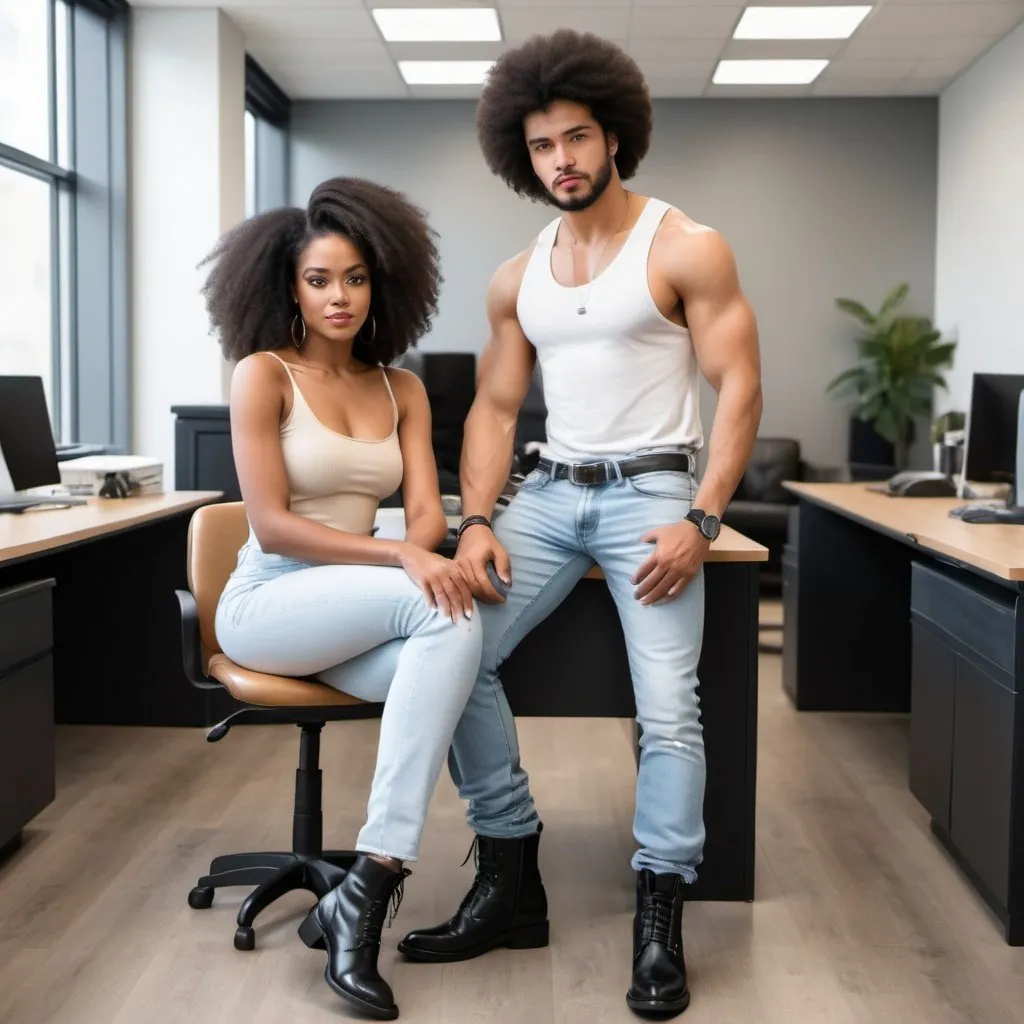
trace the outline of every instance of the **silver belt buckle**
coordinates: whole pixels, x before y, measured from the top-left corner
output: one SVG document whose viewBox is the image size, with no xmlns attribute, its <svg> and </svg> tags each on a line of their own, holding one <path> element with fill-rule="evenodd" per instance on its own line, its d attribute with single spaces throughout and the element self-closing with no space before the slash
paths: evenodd
<svg viewBox="0 0 1024 1024">
<path fill-rule="evenodd" d="M 568 463 L 569 471 L 568 475 L 571 483 L 580 486 L 589 486 L 606 482 L 609 478 L 607 474 L 608 461 L 598 463 L 584 464 Z M 600 478 L 589 474 L 595 474 L 599 469 L 604 471 L 604 475 Z M 582 477 L 576 474 L 578 469 L 584 471 Z"/>
</svg>

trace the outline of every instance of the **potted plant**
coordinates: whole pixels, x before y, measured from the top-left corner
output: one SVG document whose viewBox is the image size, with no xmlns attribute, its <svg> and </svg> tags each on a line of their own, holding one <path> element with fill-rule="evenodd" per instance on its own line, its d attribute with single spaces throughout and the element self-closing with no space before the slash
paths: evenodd
<svg viewBox="0 0 1024 1024">
<path fill-rule="evenodd" d="M 875 434 L 892 447 L 894 467 L 898 470 L 906 468 L 909 447 L 915 436 L 915 419 L 931 414 L 934 387 L 947 387 L 941 370 L 951 364 L 956 343 L 943 340 L 929 318 L 899 313 L 910 288 L 906 283 L 896 286 L 885 298 L 876 314 L 854 299 L 842 298 L 836 300 L 837 307 L 851 315 L 863 326 L 865 332 L 856 340 L 859 356 L 857 364 L 834 378 L 827 386 L 827 392 L 853 393 L 855 419 L 872 427 Z"/>
</svg>

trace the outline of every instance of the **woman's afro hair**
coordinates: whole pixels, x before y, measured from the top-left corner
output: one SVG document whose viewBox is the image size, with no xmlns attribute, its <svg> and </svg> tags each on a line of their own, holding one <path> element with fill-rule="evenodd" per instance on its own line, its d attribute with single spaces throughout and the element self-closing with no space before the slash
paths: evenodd
<svg viewBox="0 0 1024 1024">
<path fill-rule="evenodd" d="M 652 123 L 652 105 L 645 79 L 637 64 L 618 46 L 593 34 L 561 29 L 548 36 L 535 36 L 517 48 L 503 53 L 490 71 L 478 105 L 476 121 L 478 137 L 488 167 L 516 193 L 546 202 L 551 198 L 535 174 L 524 136 L 523 123 L 528 114 L 545 109 L 556 100 L 570 101 L 587 107 L 606 134 L 614 134 L 619 142 L 615 160 L 620 179 L 626 180 L 634 176 L 649 146 Z"/>
<path fill-rule="evenodd" d="M 344 235 L 360 250 L 368 266 L 371 288 L 371 314 L 356 340 L 354 354 L 368 363 L 390 364 L 429 330 L 436 311 L 442 277 L 434 235 L 422 212 L 397 191 L 359 178 L 332 178 L 314 188 L 305 210 L 289 206 L 251 217 L 224 235 L 202 264 L 214 263 L 202 289 L 213 330 L 217 330 L 224 357 L 235 362 L 255 351 L 276 349 L 290 343 L 292 323 L 297 311 L 293 297 L 298 257 L 313 239 L 329 234 Z"/>
</svg>

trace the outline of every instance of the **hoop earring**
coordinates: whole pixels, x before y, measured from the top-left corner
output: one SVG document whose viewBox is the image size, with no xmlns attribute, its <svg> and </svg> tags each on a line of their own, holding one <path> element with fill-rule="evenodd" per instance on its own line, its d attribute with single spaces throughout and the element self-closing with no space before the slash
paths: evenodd
<svg viewBox="0 0 1024 1024">
<path fill-rule="evenodd" d="M 371 313 L 371 321 L 372 325 L 371 340 L 370 342 L 372 345 L 375 340 L 376 334 L 376 323 L 375 316 Z"/>
<path fill-rule="evenodd" d="M 304 321 L 298 312 L 294 317 L 291 324 L 291 338 L 296 349 L 299 350 L 306 339 L 306 326 Z M 296 320 L 302 324 L 302 331 L 301 338 L 296 338 L 295 325 Z"/>
</svg>

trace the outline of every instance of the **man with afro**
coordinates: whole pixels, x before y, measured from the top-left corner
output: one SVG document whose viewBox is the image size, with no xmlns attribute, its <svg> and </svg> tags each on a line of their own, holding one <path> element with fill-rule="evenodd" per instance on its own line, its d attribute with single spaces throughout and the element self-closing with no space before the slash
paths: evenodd
<svg viewBox="0 0 1024 1024">
<path fill-rule="evenodd" d="M 461 466 L 463 517 L 456 559 L 481 605 L 484 650 L 481 672 L 453 740 L 449 764 L 478 840 L 478 869 L 472 889 L 449 922 L 406 935 L 399 947 L 410 959 L 437 962 L 467 959 L 499 946 L 526 948 L 548 943 L 547 901 L 537 864 L 541 826 L 520 761 L 515 726 L 496 671 L 523 636 L 553 611 L 593 564 L 600 565 L 621 618 L 642 734 L 634 824 L 637 899 L 628 1005 L 639 1013 L 676 1014 L 689 1004 L 681 925 L 684 896 L 703 857 L 705 765 L 697 676 L 704 617 L 703 562 L 752 450 L 762 410 L 758 330 L 753 312 L 739 285 L 732 250 L 719 234 L 664 202 L 626 190 L 649 146 L 653 108 L 641 71 L 619 47 L 592 35 L 562 30 L 507 52 L 494 64 L 476 114 L 478 135 L 488 167 L 521 196 L 550 204 L 561 212 L 525 249 L 496 270 L 486 297 L 491 335 L 481 360 L 477 397 L 467 420 Z M 548 413 L 545 453 L 492 529 L 491 515 L 509 472 L 518 413 L 531 381 L 538 358 Z M 704 441 L 699 409 L 699 375 L 711 384 L 719 395 L 703 480 L 696 480 L 696 455 Z"/>
</svg>

